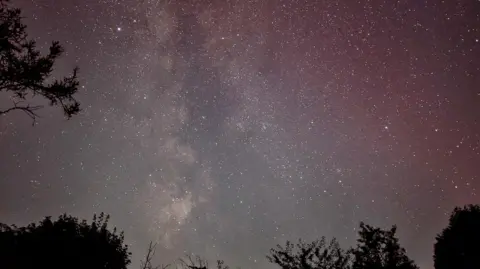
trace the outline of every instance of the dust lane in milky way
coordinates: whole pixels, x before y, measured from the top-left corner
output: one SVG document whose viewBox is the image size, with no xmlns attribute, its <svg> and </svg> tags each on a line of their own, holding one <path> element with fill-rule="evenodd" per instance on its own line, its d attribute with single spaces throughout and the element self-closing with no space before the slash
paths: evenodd
<svg viewBox="0 0 480 269">
<path fill-rule="evenodd" d="M 423 268 L 432 267 L 432 246 L 435 234 L 446 224 L 446 216 L 454 206 L 479 202 L 479 107 L 480 31 L 480 1 L 434 2 L 406 0 L 393 2 L 376 0 L 353 3 L 346 1 L 156 1 L 111 0 L 90 1 L 17 0 L 14 4 L 24 10 L 29 33 L 45 48 L 51 40 L 60 40 L 68 52 L 55 71 L 63 75 L 76 65 L 81 66 L 83 114 L 64 122 L 56 109 L 42 110 L 44 116 L 33 130 L 24 114 L 13 114 L 0 118 L 0 197 L 2 222 L 22 224 L 65 212 L 86 218 L 99 211 L 110 213 L 114 225 L 124 230 L 134 255 L 134 267 L 151 239 L 162 243 L 157 259 L 165 264 L 188 251 L 212 259 L 221 258 L 233 266 L 261 268 L 267 266 L 264 256 L 269 248 L 288 239 L 311 239 L 324 235 L 339 238 L 344 246 L 353 245 L 359 220 L 381 227 L 398 224 L 400 239 L 411 257 Z M 0 107 L 10 102 L 1 98 Z"/>
</svg>

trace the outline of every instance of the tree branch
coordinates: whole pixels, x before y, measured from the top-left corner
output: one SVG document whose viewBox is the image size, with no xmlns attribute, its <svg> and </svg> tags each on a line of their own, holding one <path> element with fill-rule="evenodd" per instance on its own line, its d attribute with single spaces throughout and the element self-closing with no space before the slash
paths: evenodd
<svg viewBox="0 0 480 269">
<path fill-rule="evenodd" d="M 183 259 L 179 259 L 180 264 L 182 268 L 187 269 L 208 269 L 208 263 L 206 260 L 202 260 L 199 256 L 192 257 L 191 255 L 186 255 L 186 258 L 189 260 Z"/>
<path fill-rule="evenodd" d="M 166 269 L 170 266 L 169 265 L 153 266 L 151 262 L 152 259 L 155 254 L 156 248 L 157 243 L 153 244 L 151 241 L 148 248 L 147 254 L 145 258 L 145 261 L 141 261 L 141 269 Z"/>
<path fill-rule="evenodd" d="M 14 100 L 13 105 L 13 107 L 4 110 L 0 110 L 0 115 L 3 115 L 13 111 L 18 110 L 22 111 L 28 115 L 32 120 L 32 125 L 35 125 L 37 116 L 38 117 L 41 117 L 34 111 L 36 111 L 42 108 L 43 106 L 40 105 L 36 106 L 32 106 L 28 104 L 24 106 L 20 106 L 18 105 L 22 102 L 15 102 Z"/>
</svg>

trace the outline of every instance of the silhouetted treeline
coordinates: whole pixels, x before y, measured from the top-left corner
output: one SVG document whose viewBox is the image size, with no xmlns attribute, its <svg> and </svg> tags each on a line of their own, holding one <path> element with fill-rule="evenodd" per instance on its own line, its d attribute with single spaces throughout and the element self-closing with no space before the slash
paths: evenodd
<svg viewBox="0 0 480 269">
<path fill-rule="evenodd" d="M 0 224 L 0 268 L 17 269 L 45 268 L 54 269 L 72 268 L 125 269 L 130 263 L 131 254 L 124 242 L 123 232 L 118 233 L 116 229 L 109 230 L 108 225 L 109 216 L 102 213 L 91 222 L 81 221 L 71 216 L 63 215 L 53 222 L 49 216 L 37 224 L 33 223 L 25 227 Z M 419 267 L 407 256 L 405 249 L 400 246 L 396 233 L 396 226 L 386 229 L 371 226 L 361 222 L 356 246 L 346 249 L 341 248 L 335 237 L 329 241 L 324 237 L 308 242 L 300 240 L 295 244 L 287 241 L 285 245 L 279 245 L 271 249 L 267 259 L 281 269 L 415 269 Z M 462 208 L 455 208 L 450 217 L 448 226 L 437 236 L 434 248 L 434 269 L 480 269 L 480 205 L 468 205 Z M 188 256 L 176 264 L 183 269 L 207 269 L 211 267 L 204 259 Z M 141 263 L 141 269 L 166 269 L 170 265 L 158 266 L 151 264 L 157 245 L 150 243 L 145 259 Z M 230 269 L 220 260 L 215 265 L 216 269 Z"/>
<path fill-rule="evenodd" d="M 34 268 L 63 269 L 67 268 L 74 269 L 125 269 L 130 262 L 130 255 L 127 246 L 123 243 L 124 239 L 123 232 L 117 233 L 116 228 L 111 231 L 107 228 L 109 216 L 102 214 L 94 217 L 92 222 L 81 221 L 71 216 L 63 215 L 54 221 L 48 216 L 38 224 L 32 223 L 25 227 L 19 227 L 0 224 L 0 268 L 11 269 L 30 269 Z"/>
<path fill-rule="evenodd" d="M 396 230 L 395 226 L 388 230 L 373 227 L 360 222 L 359 236 L 356 246 L 347 250 L 343 250 L 334 238 L 328 244 L 325 237 L 310 243 L 305 243 L 301 241 L 295 245 L 289 242 L 283 247 L 279 245 L 275 248 L 271 250 L 271 254 L 267 257 L 269 261 L 277 265 L 282 269 L 293 269 L 297 268 L 308 269 L 380 269 L 391 269 L 397 268 L 406 269 L 417 269 L 418 267 L 407 256 L 404 249 L 399 245 L 398 240 L 395 236 Z"/>
</svg>

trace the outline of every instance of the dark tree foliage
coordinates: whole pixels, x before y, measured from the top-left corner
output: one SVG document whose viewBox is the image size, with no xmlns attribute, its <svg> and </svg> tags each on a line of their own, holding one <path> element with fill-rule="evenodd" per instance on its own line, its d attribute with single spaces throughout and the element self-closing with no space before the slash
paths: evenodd
<svg viewBox="0 0 480 269">
<path fill-rule="evenodd" d="M 85 220 L 80 222 L 77 218 L 65 215 L 60 216 L 55 222 L 49 216 L 38 224 L 32 223 L 25 227 L 19 227 L 0 224 L 0 268 L 17 269 L 45 268 L 54 269 L 62 269 L 66 268 L 75 269 L 126 269 L 130 261 L 130 254 L 124 242 L 123 232 L 118 234 L 115 228 L 111 231 L 107 229 L 109 216 L 102 214 L 95 216 L 90 224 Z"/>
<path fill-rule="evenodd" d="M 78 89 L 79 83 L 77 79 L 77 67 L 73 71 L 73 75 L 59 80 L 51 80 L 54 62 L 63 54 L 63 47 L 57 42 L 53 42 L 49 49 L 49 53 L 43 56 L 36 47 L 36 42 L 27 38 L 26 27 L 22 22 L 21 10 L 9 7 L 9 0 L 0 0 L 0 92 L 4 92 L 8 94 L 12 100 L 12 105 L 10 108 L 0 109 L 0 115 L 8 113 L 16 110 L 24 112 L 34 120 L 39 116 L 35 112 L 43 106 L 33 105 L 26 102 L 27 99 L 36 96 L 41 96 L 47 99 L 51 106 L 58 106 L 62 108 L 65 115 L 68 119 L 80 111 L 80 106 L 74 96 Z"/>
<path fill-rule="evenodd" d="M 448 226 L 436 237 L 436 242 L 434 246 L 434 267 L 437 269 L 465 269 L 480 268 L 480 205 L 467 205 L 462 208 L 456 207 L 453 211 L 450 217 Z"/>
<path fill-rule="evenodd" d="M 400 246 L 398 240 L 395 235 L 396 233 L 396 226 L 394 226 L 389 230 L 384 230 L 367 225 L 362 222 L 360 226 L 358 243 L 356 247 L 352 249 L 353 259 L 352 269 L 419 269 L 412 260 L 407 257 L 405 249 Z"/>
<path fill-rule="evenodd" d="M 320 238 L 322 239 L 307 243 L 300 241 L 296 245 L 287 241 L 285 247 L 278 245 L 275 249 L 271 249 L 270 253 L 267 257 L 268 260 L 283 269 L 346 269 L 350 268 L 350 254 L 342 249 L 340 247 L 337 241 L 334 239 L 327 244 L 325 237 Z"/>
</svg>

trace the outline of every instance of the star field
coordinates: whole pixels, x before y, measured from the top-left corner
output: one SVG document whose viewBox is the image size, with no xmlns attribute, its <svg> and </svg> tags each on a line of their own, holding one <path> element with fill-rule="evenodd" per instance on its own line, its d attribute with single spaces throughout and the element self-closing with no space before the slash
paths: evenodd
<svg viewBox="0 0 480 269">
<path fill-rule="evenodd" d="M 103 211 L 111 215 L 113 224 L 124 231 L 133 256 L 133 269 L 151 240 L 159 242 L 157 261 L 166 264 L 187 253 L 195 253 L 209 259 L 223 258 L 227 264 L 244 268 L 271 268 L 264 257 L 270 248 L 289 240 L 336 236 L 344 247 L 353 245 L 359 221 L 384 227 L 398 224 L 400 242 L 421 268 L 432 268 L 433 238 L 447 223 L 447 217 L 453 208 L 468 203 L 479 203 L 480 121 L 480 2 L 472 0 L 450 1 L 306 1 L 212 1 L 109 0 L 93 1 L 16 0 L 15 6 L 22 8 L 30 36 L 46 49 L 52 40 L 59 40 L 67 52 L 54 71 L 61 76 L 76 66 L 80 66 L 82 113 L 66 122 L 55 107 L 40 111 L 42 117 L 34 128 L 22 113 L 0 117 L 0 221 L 21 225 L 64 212 L 88 219 L 95 213 Z M 11 102 L 1 97 L 0 108 Z"/>
</svg>

